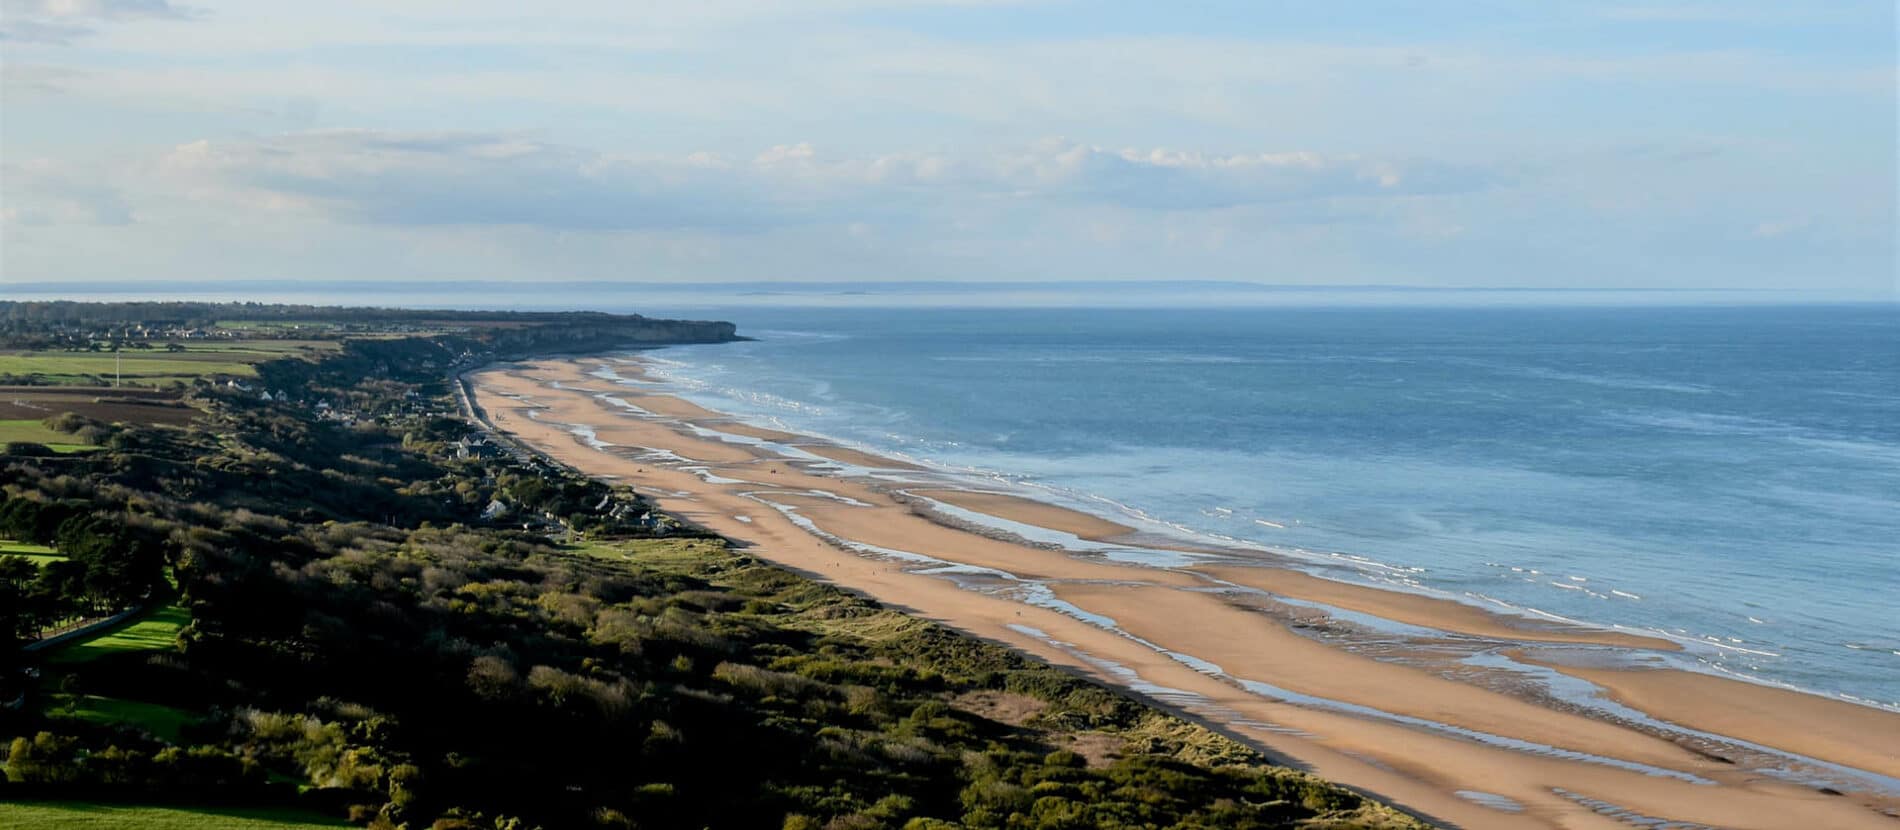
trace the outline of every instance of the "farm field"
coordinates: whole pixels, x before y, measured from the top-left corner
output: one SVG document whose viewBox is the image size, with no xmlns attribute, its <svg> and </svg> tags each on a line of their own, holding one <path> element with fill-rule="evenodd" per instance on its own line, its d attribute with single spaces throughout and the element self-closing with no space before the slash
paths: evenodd
<svg viewBox="0 0 1900 830">
<path fill-rule="evenodd" d="M 86 386 L 0 386 L 0 422 L 29 422 L 35 426 L 51 416 L 71 412 L 97 421 L 180 426 L 189 423 L 200 412 L 181 402 L 179 393 L 153 389 L 121 388 L 115 389 Z M 39 439 L 45 441 L 72 442 L 74 438 L 54 432 L 55 438 Z"/>
<path fill-rule="evenodd" d="M 289 336 L 293 337 L 314 335 L 327 336 L 335 333 L 344 326 L 334 321 L 232 320 L 220 320 L 212 327 L 219 330 L 243 332 L 250 336 Z"/>
<path fill-rule="evenodd" d="M 110 384 L 117 370 L 122 383 L 129 386 L 162 387 L 209 375 L 255 376 L 254 363 L 304 354 L 315 354 L 339 348 L 335 341 L 287 340 L 251 340 L 234 342 L 191 343 L 181 353 L 162 349 L 129 349 L 119 353 L 36 350 L 0 351 L 0 376 L 35 377 L 50 384 L 92 386 Z"/>
<path fill-rule="evenodd" d="M 250 362 L 228 353 L 208 351 L 202 353 L 126 352 L 121 363 L 110 353 L 30 351 L 0 353 L 0 374 L 39 375 L 54 383 L 85 383 L 100 379 L 111 380 L 118 365 L 123 379 L 134 382 L 156 378 L 194 377 L 207 374 L 253 375 Z"/>
<path fill-rule="evenodd" d="M 344 827 L 343 823 L 313 814 L 281 809 L 200 809 L 114 805 L 78 802 L 0 802 L 0 826 L 13 830 L 293 830 L 297 828 Z"/>
<path fill-rule="evenodd" d="M 194 342 L 187 344 L 188 354 L 201 352 L 216 353 L 265 359 L 273 359 L 290 355 L 320 353 L 335 351 L 341 347 L 341 340 L 271 339 L 253 339 L 251 340 L 212 342 Z"/>
</svg>

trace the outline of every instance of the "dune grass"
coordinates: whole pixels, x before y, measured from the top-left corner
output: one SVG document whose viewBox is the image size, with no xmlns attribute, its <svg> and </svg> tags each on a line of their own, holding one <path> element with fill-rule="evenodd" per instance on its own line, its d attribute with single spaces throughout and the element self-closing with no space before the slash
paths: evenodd
<svg viewBox="0 0 1900 830">
<path fill-rule="evenodd" d="M 88 662 L 108 655 L 134 651 L 152 651 L 169 650 L 175 647 L 178 634 L 190 619 L 188 612 L 175 606 L 166 605 L 138 617 L 129 623 L 94 637 L 55 647 L 48 655 L 48 662 L 54 664 L 72 664 Z"/>
<path fill-rule="evenodd" d="M 78 802 L 0 802 L 0 826 L 12 830 L 287 830 L 302 828 L 347 826 L 342 822 L 312 813 L 282 809 L 215 809 L 112 805 Z"/>
<path fill-rule="evenodd" d="M 722 541 L 692 538 L 675 538 L 671 539 L 651 539 L 588 541 L 562 546 L 564 550 L 577 554 L 613 560 L 635 560 L 654 566 L 670 562 L 691 562 L 725 546 Z"/>
</svg>

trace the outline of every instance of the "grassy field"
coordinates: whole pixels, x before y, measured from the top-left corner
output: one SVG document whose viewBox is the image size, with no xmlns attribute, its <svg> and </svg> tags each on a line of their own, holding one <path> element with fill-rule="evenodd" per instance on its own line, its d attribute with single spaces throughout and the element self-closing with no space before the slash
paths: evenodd
<svg viewBox="0 0 1900 830">
<path fill-rule="evenodd" d="M 0 555 L 10 554 L 31 556 L 36 555 L 57 555 L 53 548 L 47 546 L 5 539 L 0 539 Z"/>
<path fill-rule="evenodd" d="M 128 349 L 115 356 L 112 352 L 26 351 L 0 351 L 0 375 L 38 376 L 47 383 L 67 385 L 96 385 L 111 382 L 117 370 L 126 386 L 162 386 L 210 375 L 255 376 L 254 363 L 297 355 L 330 351 L 340 347 L 336 341 L 295 340 L 249 340 L 245 341 L 189 343 L 181 353 L 162 349 Z"/>
<path fill-rule="evenodd" d="M 48 429 L 39 420 L 18 419 L 14 420 L 0 420 L 0 445 L 12 442 L 29 442 L 43 444 L 58 452 L 75 452 L 94 449 L 84 444 L 74 443 L 71 436 Z"/>
<path fill-rule="evenodd" d="M 73 719 L 101 725 L 126 725 L 139 728 L 164 741 L 177 743 L 184 727 L 198 719 L 199 715 L 162 704 L 94 695 L 70 695 L 61 693 L 48 695 L 47 712 L 53 716 Z"/>
<path fill-rule="evenodd" d="M 0 539 L 0 556 L 21 556 L 33 561 L 43 567 L 47 562 L 62 560 L 67 558 L 52 548 L 47 546 Z"/>
<path fill-rule="evenodd" d="M 189 620 L 189 614 L 183 609 L 168 605 L 147 613 L 126 624 L 92 638 L 55 647 L 47 655 L 48 673 L 44 686 L 47 697 L 46 714 L 104 725 L 125 725 L 139 728 L 164 741 L 176 741 L 184 727 L 198 718 L 197 714 L 162 704 L 98 695 L 55 692 L 62 667 L 71 667 L 116 654 L 164 651 L 175 648 L 177 635 Z"/>
<path fill-rule="evenodd" d="M 12 830 L 284 830 L 288 828 L 343 827 L 344 823 L 315 814 L 279 809 L 204 809 L 126 806 L 71 802 L 0 802 L 0 826 Z"/>
<path fill-rule="evenodd" d="M 124 351 L 122 365 L 111 353 L 97 352 L 14 351 L 0 353 L 0 374 L 44 376 L 48 381 L 79 383 L 90 377 L 109 379 L 113 377 L 116 365 L 121 365 L 126 380 L 140 380 L 156 377 L 193 377 L 210 374 L 254 375 L 250 361 L 226 352 L 177 353 L 134 351 Z"/>
<path fill-rule="evenodd" d="M 139 617 L 128 624 L 89 639 L 62 645 L 52 649 L 47 657 L 50 664 L 71 664 L 88 662 L 112 654 L 134 651 L 149 651 L 168 650 L 175 647 L 177 635 L 190 620 L 188 612 L 175 606 L 166 605 Z"/>
</svg>

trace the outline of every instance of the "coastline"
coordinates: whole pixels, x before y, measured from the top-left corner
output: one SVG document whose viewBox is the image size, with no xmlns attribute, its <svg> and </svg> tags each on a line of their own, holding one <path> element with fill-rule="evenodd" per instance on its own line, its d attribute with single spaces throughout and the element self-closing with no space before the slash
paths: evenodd
<svg viewBox="0 0 1900 830">
<path fill-rule="evenodd" d="M 1837 773 L 1836 764 L 1900 780 L 1900 714 L 1678 670 L 1602 665 L 1675 649 L 1666 639 L 1502 616 L 1453 601 L 1335 582 L 1296 571 L 1231 560 L 1159 568 L 968 526 L 951 511 L 966 511 L 1104 546 L 1163 548 L 1104 518 L 1007 494 L 959 489 L 922 467 L 787 432 L 744 424 L 651 386 L 628 387 L 589 373 L 605 368 L 653 384 L 632 362 L 572 357 L 501 366 L 470 373 L 469 384 L 495 426 L 527 445 L 582 471 L 632 484 L 667 511 L 754 548 L 757 555 L 1159 700 L 1275 754 L 1439 820 L 1465 826 L 1548 827 L 1612 826 L 1619 815 L 1723 826 L 1888 826 L 1900 810 L 1900 791 Z M 1586 684 L 1604 699 L 1556 694 L 1547 681 L 1552 671 Z M 1183 546 L 1196 559 L 1218 559 L 1220 552 Z M 1779 753 L 1807 755 L 1823 764 L 1796 763 Z"/>
</svg>

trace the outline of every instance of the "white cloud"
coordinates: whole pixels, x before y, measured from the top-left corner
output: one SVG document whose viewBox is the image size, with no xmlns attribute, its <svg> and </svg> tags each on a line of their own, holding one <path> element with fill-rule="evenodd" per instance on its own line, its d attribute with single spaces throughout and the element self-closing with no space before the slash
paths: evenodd
<svg viewBox="0 0 1900 830">
<path fill-rule="evenodd" d="M 135 220 L 133 210 L 118 190 L 51 160 L 36 159 L 20 163 L 0 164 L 0 189 L 4 189 L 4 200 L 0 200 L 0 220 L 9 225 L 129 225 Z"/>
<path fill-rule="evenodd" d="M 807 143 L 774 146 L 738 162 L 705 152 L 676 157 L 613 155 L 547 143 L 518 134 L 312 131 L 252 141 L 200 141 L 173 149 L 161 168 L 186 190 L 261 203 L 258 196 L 276 196 L 278 208 L 313 210 L 349 222 L 397 226 L 512 225 L 583 231 L 682 229 L 735 233 L 818 222 L 906 222 L 944 210 L 999 200 L 1037 203 L 1056 210 L 1064 204 L 1094 204 L 1155 211 L 1210 211 L 1253 205 L 1403 197 L 1470 191 L 1491 185 L 1491 175 L 1451 165 L 1304 152 L 1221 155 L 1163 149 L 1115 150 L 1054 140 L 1018 151 L 959 155 L 920 153 L 830 158 Z"/>
<path fill-rule="evenodd" d="M 1761 0 L 1558 0 L 1530 7 L 1445 3 L 1428 24 L 1350 7 L 1323 20 L 1269 3 L 1220 16 L 1199 8 L 990 9 L 983 0 L 726 0 L 665 4 L 571 0 L 555 14 L 507 0 L 4 0 L 7 162 L 43 155 L 58 169 L 33 177 L 8 167 L 6 269 L 24 278 L 196 271 L 263 277 L 282 267 L 310 277 L 375 269 L 429 276 L 559 273 L 612 277 L 637 260 L 650 276 L 1195 276 L 1467 282 L 1789 279 L 1782 271 L 1845 284 L 1891 280 L 1894 81 L 1891 44 L 1892 3 L 1849 0 L 1820 9 Z"/>
<path fill-rule="evenodd" d="M 168 0 L 3 0 L 0 7 L 9 17 L 19 17 L 45 19 L 119 20 L 149 18 L 179 18 L 188 15 L 187 11 L 171 4 Z"/>
<path fill-rule="evenodd" d="M 0 41 L 64 45 L 97 32 L 95 23 L 163 19 L 186 19 L 197 15 L 194 10 L 173 5 L 169 0 L 0 0 Z"/>
</svg>

